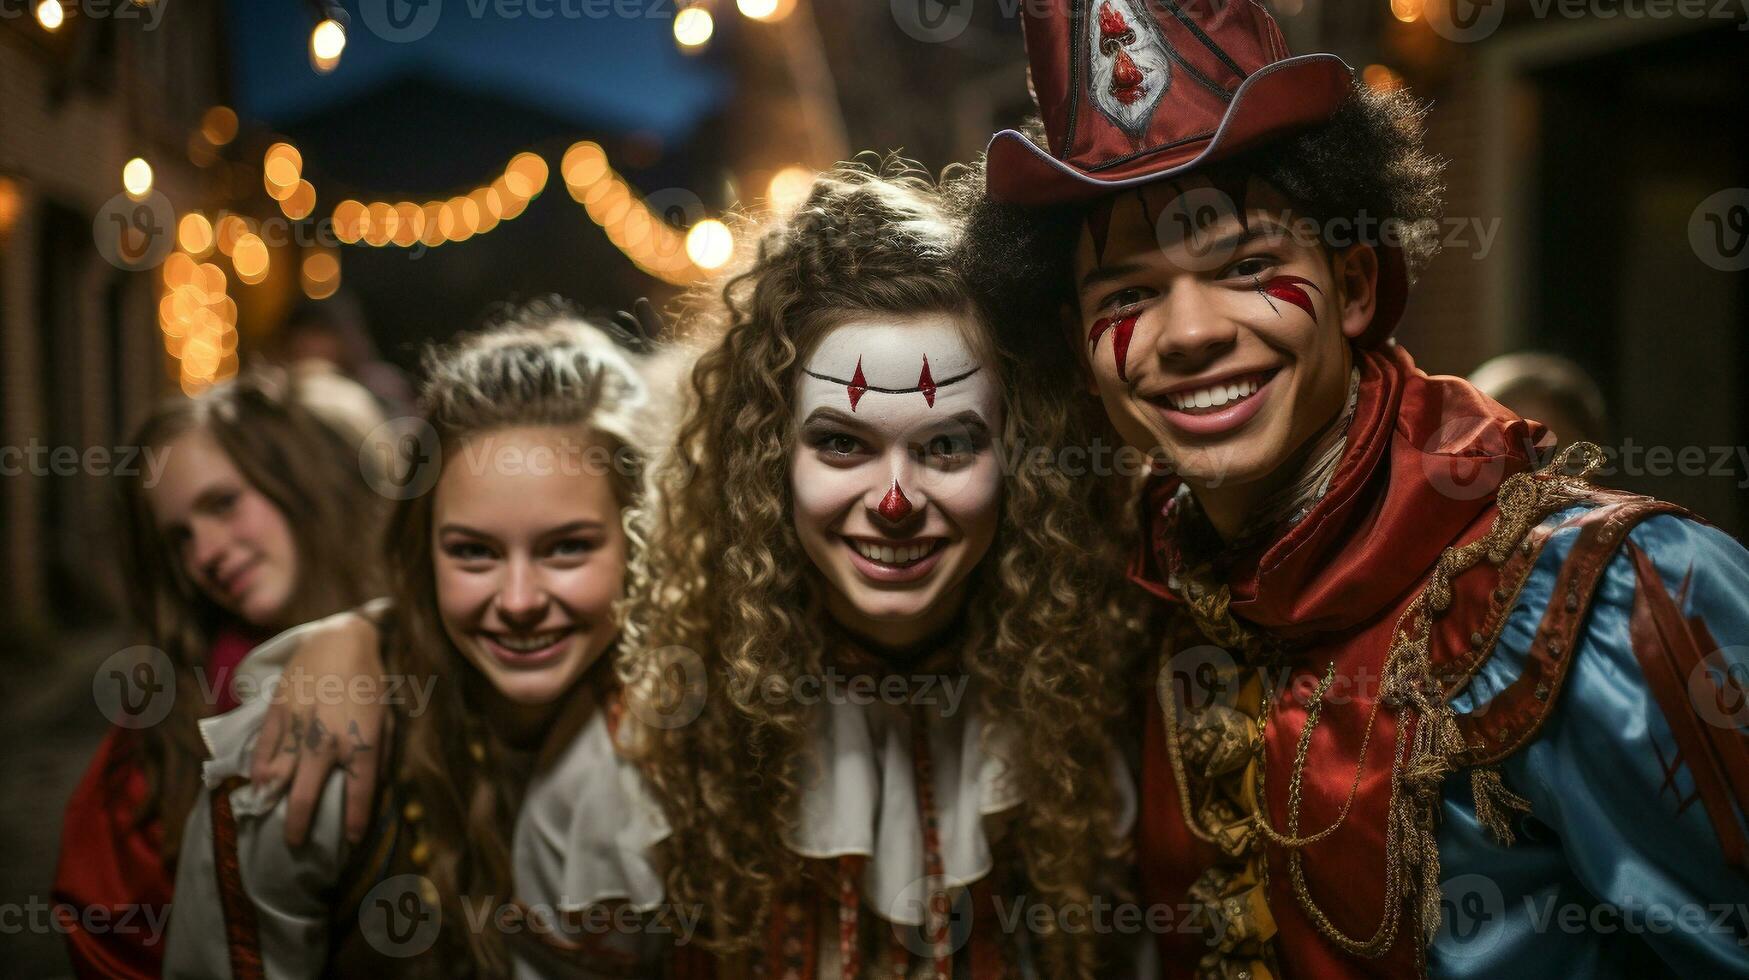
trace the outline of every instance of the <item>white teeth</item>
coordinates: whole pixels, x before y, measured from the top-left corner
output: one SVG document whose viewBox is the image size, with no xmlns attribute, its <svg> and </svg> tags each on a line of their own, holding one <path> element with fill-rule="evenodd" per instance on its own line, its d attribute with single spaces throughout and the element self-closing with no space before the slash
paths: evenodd
<svg viewBox="0 0 1749 980">
<path fill-rule="evenodd" d="M 1240 382 L 1214 386 L 1190 392 L 1173 393 L 1167 396 L 1174 408 L 1181 410 L 1196 408 L 1219 407 L 1252 395 L 1258 390 L 1259 386 L 1255 380 L 1246 380 Z"/>
<path fill-rule="evenodd" d="M 545 648 L 553 644 L 563 635 L 562 631 L 551 631 L 545 633 L 522 637 L 514 637 L 509 635 L 501 634 L 495 637 L 496 641 L 502 646 L 508 649 L 519 652 L 529 652 Z"/>
<path fill-rule="evenodd" d="M 858 553 L 869 560 L 891 565 L 900 565 L 912 563 L 928 555 L 932 549 L 931 544 L 922 544 L 900 547 L 872 544 L 853 539 L 851 543 Z"/>
</svg>

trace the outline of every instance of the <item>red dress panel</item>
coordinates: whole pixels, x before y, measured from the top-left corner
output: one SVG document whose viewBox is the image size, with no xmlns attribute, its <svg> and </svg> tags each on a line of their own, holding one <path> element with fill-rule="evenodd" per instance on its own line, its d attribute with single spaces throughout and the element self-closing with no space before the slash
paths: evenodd
<svg viewBox="0 0 1749 980">
<path fill-rule="evenodd" d="M 163 942 L 173 890 L 174 870 L 163 861 L 164 829 L 158 819 L 142 822 L 136 817 L 147 795 L 147 782 L 140 760 L 140 732 L 116 726 L 106 735 L 67 804 L 52 895 L 58 924 L 66 936 L 73 970 L 81 980 L 128 980 L 159 977 L 162 972 Z M 261 638 L 232 629 L 219 632 L 206 659 L 207 690 L 214 693 L 214 714 L 237 706 L 229 685 L 236 667 Z"/>
</svg>

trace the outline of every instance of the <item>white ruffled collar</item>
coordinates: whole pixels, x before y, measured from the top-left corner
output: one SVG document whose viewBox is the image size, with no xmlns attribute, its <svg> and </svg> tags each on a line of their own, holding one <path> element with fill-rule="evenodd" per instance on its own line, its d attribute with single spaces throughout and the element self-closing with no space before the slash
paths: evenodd
<svg viewBox="0 0 1749 980">
<path fill-rule="evenodd" d="M 815 710 L 813 735 L 803 759 L 798 819 L 783 841 L 798 856 L 817 859 L 865 857 L 861 889 L 867 908 L 897 924 L 922 925 L 926 899 L 923 833 L 912 754 L 911 715 L 884 703 L 860 704 L 835 699 Z M 616 751 L 605 713 L 598 710 L 551 769 L 534 778 L 519 821 L 514 848 L 518 889 L 526 900 L 568 911 L 621 900 L 641 911 L 655 910 L 664 901 L 663 880 L 652 859 L 655 848 L 671 830 L 640 771 Z M 956 713 L 928 712 L 932 777 L 944 876 L 950 889 L 968 886 L 989 875 L 994 863 L 986 821 L 1022 803 L 1008 775 L 1003 732 L 988 732 L 969 693 Z M 1136 817 L 1136 796 L 1127 766 L 1115 754 L 1112 763 L 1121 801 L 1118 829 L 1126 834 Z"/>
</svg>

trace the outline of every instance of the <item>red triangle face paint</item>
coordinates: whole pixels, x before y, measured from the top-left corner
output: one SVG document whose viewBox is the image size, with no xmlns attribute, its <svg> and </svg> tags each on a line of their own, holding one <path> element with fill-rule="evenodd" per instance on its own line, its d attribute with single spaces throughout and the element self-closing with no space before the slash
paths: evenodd
<svg viewBox="0 0 1749 980">
<path fill-rule="evenodd" d="M 913 506 L 894 479 L 889 490 L 880 502 L 877 508 L 878 513 L 889 522 L 897 523 L 903 520 L 913 512 Z"/>
<path fill-rule="evenodd" d="M 928 405 L 932 408 L 934 404 L 937 388 L 931 374 L 927 356 L 924 354 L 922 370 L 918 382 L 918 390 L 922 392 Z"/>
<path fill-rule="evenodd" d="M 867 382 L 862 370 L 862 362 L 859 356 L 852 379 L 846 387 L 851 408 L 854 413 L 861 397 L 867 390 Z"/>
<path fill-rule="evenodd" d="M 1128 382 L 1126 366 L 1127 354 L 1134 328 L 1141 313 L 1137 312 L 1118 317 L 1103 318 L 1095 322 L 1089 334 L 1089 346 L 1096 352 L 1099 341 L 1106 331 L 1111 330 L 1113 337 L 1113 355 L 1118 379 Z"/>
<path fill-rule="evenodd" d="M 1305 286 L 1321 292 L 1315 284 L 1306 279 L 1291 275 L 1281 275 L 1273 278 L 1262 285 L 1261 290 L 1268 296 L 1285 301 L 1299 307 L 1316 320 L 1316 312 Z"/>
</svg>

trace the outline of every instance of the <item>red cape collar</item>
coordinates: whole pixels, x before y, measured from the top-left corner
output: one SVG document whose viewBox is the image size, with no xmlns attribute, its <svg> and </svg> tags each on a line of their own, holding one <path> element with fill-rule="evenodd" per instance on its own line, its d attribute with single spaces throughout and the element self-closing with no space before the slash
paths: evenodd
<svg viewBox="0 0 1749 980">
<path fill-rule="evenodd" d="M 1419 370 L 1407 352 L 1395 346 L 1356 352 L 1362 379 L 1343 457 L 1323 498 L 1288 532 L 1247 552 L 1221 556 L 1234 615 L 1284 638 L 1348 629 L 1375 618 L 1422 580 L 1442 551 L 1456 541 L 1494 501 L 1497 486 L 1508 476 L 1531 466 L 1548 433 L 1543 424 L 1522 419 L 1460 378 L 1428 375 Z M 1167 584 L 1167 571 L 1179 558 L 1181 531 L 1167 506 L 1181 483 L 1175 476 L 1152 479 L 1143 494 L 1142 539 L 1129 569 L 1131 580 L 1170 602 L 1182 601 Z"/>
</svg>

